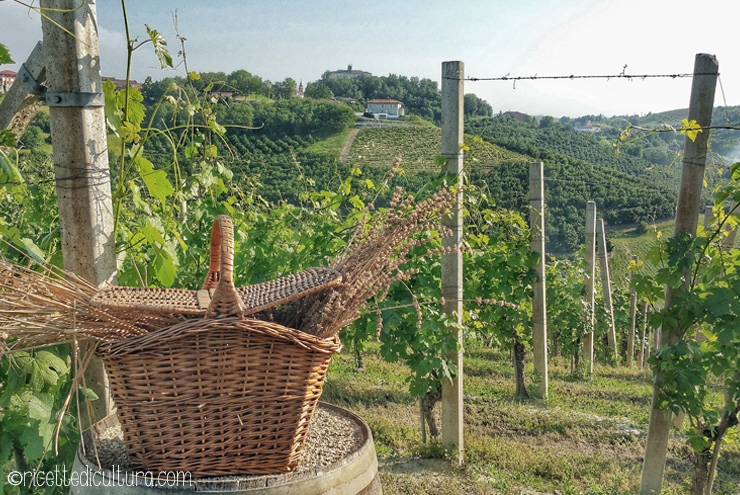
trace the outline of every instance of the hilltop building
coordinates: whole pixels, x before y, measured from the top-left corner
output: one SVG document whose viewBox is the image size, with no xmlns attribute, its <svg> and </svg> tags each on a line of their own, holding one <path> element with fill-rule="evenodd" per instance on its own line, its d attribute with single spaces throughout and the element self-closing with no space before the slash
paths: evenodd
<svg viewBox="0 0 740 495">
<path fill-rule="evenodd" d="M 2 70 L 0 73 L 0 92 L 7 92 L 12 85 L 15 81 L 17 77 L 17 73 L 13 71 L 9 70 Z"/>
<path fill-rule="evenodd" d="M 302 81 L 301 81 L 295 94 L 295 97 L 299 98 L 303 98 L 305 97 L 304 88 Z"/>
<path fill-rule="evenodd" d="M 503 116 L 507 116 L 512 118 L 520 122 L 526 122 L 531 119 L 531 117 L 521 112 L 515 111 L 507 111 L 502 114 Z"/>
<path fill-rule="evenodd" d="M 404 110 L 403 103 L 394 99 L 374 99 L 367 102 L 366 109 L 366 113 L 371 114 L 377 119 L 393 119 L 401 117 L 404 115 Z"/>
<path fill-rule="evenodd" d="M 125 89 L 126 83 L 125 79 L 120 79 L 112 77 L 102 76 L 102 81 L 110 81 L 114 83 L 118 91 Z M 131 87 L 135 88 L 141 91 L 143 87 L 142 83 L 134 80 L 129 81 Z"/>
<path fill-rule="evenodd" d="M 601 127 L 595 125 L 589 120 L 583 125 L 574 125 L 574 131 L 578 133 L 589 134 L 593 134 L 601 132 Z"/>
<path fill-rule="evenodd" d="M 329 72 L 329 78 L 340 77 L 350 77 L 350 78 L 354 77 L 365 76 L 371 76 L 373 75 L 369 72 L 353 69 L 353 66 L 350 64 L 346 70 L 338 70 Z"/>
</svg>

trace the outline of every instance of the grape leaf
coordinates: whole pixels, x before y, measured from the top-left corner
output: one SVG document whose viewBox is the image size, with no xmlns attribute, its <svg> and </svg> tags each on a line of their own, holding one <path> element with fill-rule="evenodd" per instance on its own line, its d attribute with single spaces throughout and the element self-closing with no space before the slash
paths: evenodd
<svg viewBox="0 0 740 495">
<path fill-rule="evenodd" d="M 692 142 L 696 140 L 697 134 L 704 131 L 699 124 L 693 118 L 692 120 L 682 119 L 681 122 L 682 126 L 678 129 L 680 133 L 687 136 Z"/>
<path fill-rule="evenodd" d="M 145 25 L 149 36 L 154 47 L 155 53 L 160 62 L 161 68 L 173 67 L 173 59 L 166 47 L 167 43 L 163 36 L 156 30 L 152 29 L 147 25 Z"/>
<path fill-rule="evenodd" d="M 153 164 L 144 157 L 138 156 L 134 160 L 139 173 L 145 184 L 151 196 L 154 197 L 164 204 L 166 202 L 166 198 L 174 193 L 174 189 L 168 178 L 166 173 L 162 170 L 155 170 Z"/>
</svg>

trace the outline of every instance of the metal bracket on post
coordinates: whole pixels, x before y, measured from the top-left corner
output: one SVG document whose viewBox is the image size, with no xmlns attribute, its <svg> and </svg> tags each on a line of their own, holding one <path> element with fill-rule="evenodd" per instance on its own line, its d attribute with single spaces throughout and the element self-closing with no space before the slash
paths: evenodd
<svg viewBox="0 0 740 495">
<path fill-rule="evenodd" d="M 52 107 L 103 107 L 105 104 L 105 98 L 103 93 L 68 92 L 57 92 L 45 91 L 45 97 L 46 105 Z"/>
<path fill-rule="evenodd" d="M 42 85 L 37 82 L 31 71 L 27 68 L 25 63 L 21 65 L 18 73 L 18 77 L 21 82 L 25 85 L 29 93 L 38 96 L 42 96 L 46 93 L 46 88 Z"/>
<path fill-rule="evenodd" d="M 21 65 L 16 79 L 5 94 L 0 106 L 0 129 L 8 129 L 18 137 L 22 136 L 31 120 L 40 106 L 39 98 L 44 92 L 43 84 L 46 78 L 45 69 L 46 59 L 42 43 L 38 42 L 25 62 Z"/>
<path fill-rule="evenodd" d="M 39 99 L 45 102 L 47 106 L 64 107 L 102 107 L 105 103 L 104 93 L 64 92 L 56 92 L 48 91 L 47 87 L 39 83 L 25 64 L 22 64 L 18 73 L 18 77 L 25 86 L 30 94 L 39 97 Z"/>
</svg>

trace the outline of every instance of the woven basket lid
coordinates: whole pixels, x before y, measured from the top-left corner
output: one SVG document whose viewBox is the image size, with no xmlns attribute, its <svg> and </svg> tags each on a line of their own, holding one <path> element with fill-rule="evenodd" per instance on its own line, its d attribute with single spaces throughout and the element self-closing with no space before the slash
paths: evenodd
<svg viewBox="0 0 740 495">
<path fill-rule="evenodd" d="M 215 316 L 222 315 L 248 315 L 286 303 L 335 285 L 341 281 L 341 275 L 338 271 L 327 268 L 312 268 L 276 279 L 249 286 L 235 288 L 233 282 L 233 224 L 228 216 L 220 215 L 214 221 L 211 237 L 210 266 L 202 290 L 119 287 L 110 287 L 98 291 L 91 301 L 95 305 L 106 308 L 129 311 L 131 310 L 170 314 Z"/>
</svg>

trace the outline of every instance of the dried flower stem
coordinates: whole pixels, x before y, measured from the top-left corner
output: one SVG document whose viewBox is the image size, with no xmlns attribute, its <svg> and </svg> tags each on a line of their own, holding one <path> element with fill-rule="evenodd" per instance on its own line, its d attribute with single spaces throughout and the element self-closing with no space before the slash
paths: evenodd
<svg viewBox="0 0 740 495">
<path fill-rule="evenodd" d="M 323 338 L 333 336 L 360 316 L 369 300 L 375 298 L 377 304 L 384 300 L 392 283 L 407 281 L 416 271 L 402 269 L 412 251 L 450 233 L 440 227 L 440 218 L 448 212 L 454 202 L 454 193 L 446 189 L 442 189 L 429 198 L 414 205 L 414 196 L 404 194 L 402 188 L 396 188 L 392 196 L 389 208 L 370 214 L 375 207 L 369 204 L 362 219 L 343 252 L 331 261 L 329 266 L 342 274 L 342 281 L 337 286 L 302 299 L 284 309 L 282 318 L 277 318 L 284 324 Z M 426 256 L 435 256 L 451 248 L 427 249 Z M 421 323 L 421 304 L 412 294 L 413 302 Z"/>
</svg>

